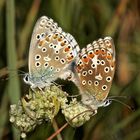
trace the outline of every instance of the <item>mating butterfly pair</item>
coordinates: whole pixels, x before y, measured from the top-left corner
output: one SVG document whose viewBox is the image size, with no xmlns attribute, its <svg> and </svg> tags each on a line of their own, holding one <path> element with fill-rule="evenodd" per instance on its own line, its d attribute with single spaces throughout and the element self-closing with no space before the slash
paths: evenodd
<svg viewBox="0 0 140 140">
<path fill-rule="evenodd" d="M 82 102 L 90 107 L 95 110 L 100 106 L 106 105 L 106 99 L 108 94 L 111 87 L 112 81 L 114 75 L 115 67 L 115 50 L 114 46 L 113 41 L 110 36 L 103 39 L 99 39 L 98 41 L 94 41 L 92 44 L 88 44 L 86 48 L 84 48 L 80 51 L 79 47 L 76 41 L 73 36 L 68 33 L 63 32 L 61 28 L 51 19 L 43 15 L 37 22 L 34 28 L 31 40 L 30 48 L 29 53 L 29 73 L 23 78 L 26 83 L 31 85 L 31 88 L 35 88 L 37 87 L 41 89 L 52 84 L 57 78 L 62 78 L 66 79 L 66 78 L 71 76 L 71 80 L 76 83 L 80 90 L 82 97 Z"/>
</svg>

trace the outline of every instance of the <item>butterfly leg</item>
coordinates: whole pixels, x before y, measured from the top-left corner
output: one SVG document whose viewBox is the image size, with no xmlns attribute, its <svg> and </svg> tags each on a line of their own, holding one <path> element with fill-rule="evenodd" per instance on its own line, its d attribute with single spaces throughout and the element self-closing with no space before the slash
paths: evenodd
<svg viewBox="0 0 140 140">
<path fill-rule="evenodd" d="M 94 111 L 92 115 L 93 116 L 97 114 L 97 109 L 94 109 L 96 110 L 92 110 Z"/>
<path fill-rule="evenodd" d="M 45 93 L 42 88 L 38 87 L 39 91 L 41 91 L 42 94 L 46 94 Z"/>
</svg>

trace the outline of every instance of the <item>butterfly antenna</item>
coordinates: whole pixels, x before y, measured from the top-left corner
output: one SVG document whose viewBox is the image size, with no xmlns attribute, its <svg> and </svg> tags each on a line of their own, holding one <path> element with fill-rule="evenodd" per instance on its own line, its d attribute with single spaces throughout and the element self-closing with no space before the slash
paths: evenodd
<svg viewBox="0 0 140 140">
<path fill-rule="evenodd" d="M 25 75 L 26 73 L 24 71 L 21 71 L 21 70 L 16 70 L 16 69 L 8 69 L 6 68 L 6 73 L 5 74 L 0 75 L 0 77 L 3 77 L 1 78 L 2 81 L 9 80 L 10 78 L 15 77 L 16 75 Z M 11 77 L 9 77 L 9 74 L 10 72 L 16 72 L 17 71 L 18 73 L 15 73 Z M 7 77 L 5 77 L 6 75 Z M 20 73 L 19 73 L 20 72 Z"/>
<path fill-rule="evenodd" d="M 9 77 L 9 76 L 5 78 L 2 78 L 1 77 L 2 81 L 6 81 L 10 79 L 15 77 L 15 76 L 19 74 L 15 74 L 13 75 Z M 26 74 L 20 74 L 20 76 L 24 75 L 23 76 Z"/>
<path fill-rule="evenodd" d="M 63 85 L 58 84 L 54 81 L 51 82 L 51 83 L 59 88 L 61 88 L 62 91 L 62 87 Z"/>
<path fill-rule="evenodd" d="M 129 110 L 133 111 L 134 109 L 130 106 L 123 102 L 117 99 L 109 99 L 109 100 L 117 102 L 123 105 L 129 109 Z"/>
<path fill-rule="evenodd" d="M 67 94 L 67 97 L 73 98 L 81 96 L 80 94 L 75 95 L 71 95 Z"/>
<path fill-rule="evenodd" d="M 127 99 L 129 97 L 127 96 L 109 96 L 108 99 L 121 98 Z"/>
<path fill-rule="evenodd" d="M 20 74 L 24 74 L 27 73 L 23 71 L 18 69 L 6 69 L 9 71 L 14 71 L 15 72 L 16 71 L 22 73 Z"/>
</svg>

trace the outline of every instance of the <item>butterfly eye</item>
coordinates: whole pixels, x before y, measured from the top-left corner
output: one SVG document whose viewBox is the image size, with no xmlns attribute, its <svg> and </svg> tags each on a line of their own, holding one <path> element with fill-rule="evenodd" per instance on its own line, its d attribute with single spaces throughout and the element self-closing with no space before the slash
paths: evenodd
<svg viewBox="0 0 140 140">
<path fill-rule="evenodd" d="M 105 107 L 111 104 L 112 101 L 111 100 L 107 100 L 105 101 L 103 106 Z"/>
<path fill-rule="evenodd" d="M 25 83 L 28 83 L 29 81 L 29 76 L 30 75 L 26 74 L 23 80 L 24 80 Z"/>
</svg>

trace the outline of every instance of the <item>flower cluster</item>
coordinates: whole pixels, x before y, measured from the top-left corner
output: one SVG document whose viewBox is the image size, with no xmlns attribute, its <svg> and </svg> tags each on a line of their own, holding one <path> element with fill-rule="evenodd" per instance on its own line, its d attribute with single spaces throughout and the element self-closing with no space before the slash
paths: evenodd
<svg viewBox="0 0 140 140">
<path fill-rule="evenodd" d="M 68 122 L 71 126 L 76 127 L 83 125 L 85 122 L 89 120 L 93 113 L 91 110 L 90 110 L 85 106 L 82 103 L 78 102 L 76 98 L 73 98 L 68 104 L 67 95 L 67 94 L 57 87 L 56 86 L 52 86 L 49 88 L 47 88 L 43 91 L 29 91 L 29 94 L 24 96 L 18 103 L 16 106 L 15 104 L 10 106 L 10 122 L 14 124 L 16 128 L 18 128 L 19 129 L 21 133 L 21 137 L 24 138 L 26 137 L 26 133 L 27 133 L 35 129 L 36 126 L 43 123 L 45 121 L 49 121 L 51 122 L 55 116 L 56 116 L 60 109 L 61 109 L 63 114 Z"/>
</svg>

